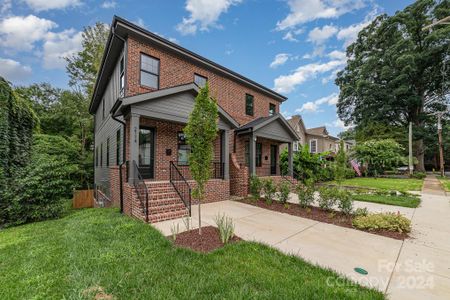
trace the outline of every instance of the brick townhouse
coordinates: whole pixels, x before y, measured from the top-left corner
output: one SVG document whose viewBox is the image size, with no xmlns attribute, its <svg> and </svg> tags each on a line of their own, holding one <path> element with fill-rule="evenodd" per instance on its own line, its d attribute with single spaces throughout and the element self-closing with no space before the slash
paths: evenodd
<svg viewBox="0 0 450 300">
<path fill-rule="evenodd" d="M 117 205 L 127 214 L 152 222 L 180 217 L 190 213 L 191 201 L 190 190 L 195 183 L 189 175 L 188 156 L 190 149 L 184 138 L 183 129 L 193 108 L 195 98 L 200 88 L 207 82 L 209 86 L 211 96 L 217 100 L 219 112 L 218 126 L 220 130 L 214 145 L 214 160 L 211 166 L 211 178 L 207 185 L 206 198 L 208 202 L 226 200 L 233 196 L 247 196 L 250 175 L 269 176 L 281 181 L 279 163 L 280 145 L 287 145 L 289 154 L 288 175 L 292 175 L 292 143 L 298 139 L 297 134 L 279 113 L 279 106 L 287 98 L 247 78 L 121 18 L 114 16 L 89 110 L 95 120 L 95 184 L 97 205 Z"/>
</svg>

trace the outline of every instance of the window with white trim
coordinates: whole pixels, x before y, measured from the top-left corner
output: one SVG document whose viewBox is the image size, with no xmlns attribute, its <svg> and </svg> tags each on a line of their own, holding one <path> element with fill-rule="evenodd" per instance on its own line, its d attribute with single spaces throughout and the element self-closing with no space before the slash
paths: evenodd
<svg viewBox="0 0 450 300">
<path fill-rule="evenodd" d="M 299 150 L 299 144 L 300 142 L 298 141 L 294 141 L 293 144 L 293 150 L 294 152 L 298 152 Z"/>
<path fill-rule="evenodd" d="M 317 140 L 313 139 L 315 140 L 310 140 L 310 153 L 317 153 Z"/>
</svg>

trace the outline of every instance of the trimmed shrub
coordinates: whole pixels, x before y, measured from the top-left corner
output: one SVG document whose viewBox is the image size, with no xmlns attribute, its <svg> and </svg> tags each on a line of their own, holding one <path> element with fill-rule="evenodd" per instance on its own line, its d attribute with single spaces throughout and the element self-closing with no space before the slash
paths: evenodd
<svg viewBox="0 0 450 300">
<path fill-rule="evenodd" d="M 420 179 L 424 179 L 426 177 L 426 173 L 424 172 L 414 172 L 411 176 L 411 178 Z"/>
<path fill-rule="evenodd" d="M 320 208 L 326 210 L 330 210 L 336 205 L 337 199 L 337 195 L 340 191 L 336 188 L 332 187 L 321 187 L 319 190 L 319 196 L 318 203 Z"/>
<path fill-rule="evenodd" d="M 411 231 L 411 221 L 405 217 L 398 213 L 376 213 L 363 216 L 358 216 L 353 219 L 353 226 L 359 229 L 363 229 L 371 231 L 382 230 L 394 231 L 402 233 L 406 233 Z"/>
<path fill-rule="evenodd" d="M 252 175 L 250 179 L 250 191 L 253 198 L 257 200 L 261 197 L 261 191 L 263 186 L 263 182 L 261 180 L 258 176 Z"/>
<path fill-rule="evenodd" d="M 315 190 L 314 185 L 311 181 L 306 181 L 304 185 L 300 184 L 298 184 L 296 188 L 296 192 L 298 196 L 299 201 L 299 205 L 303 208 L 306 208 L 311 205 L 314 201 L 314 194 Z"/>
<path fill-rule="evenodd" d="M 349 192 L 346 190 L 340 189 L 337 194 L 338 201 L 338 207 L 342 213 L 346 214 L 347 215 L 351 214 L 353 210 L 353 200 L 352 200 L 350 192 Z"/>
<path fill-rule="evenodd" d="M 265 179 L 263 183 L 263 189 L 265 197 L 266 203 L 270 205 L 273 202 L 276 191 L 276 187 L 272 179 L 270 178 L 266 179 Z"/>
<path fill-rule="evenodd" d="M 283 180 L 283 181 L 279 183 L 278 187 L 279 195 L 279 200 L 282 204 L 286 204 L 288 200 L 290 191 L 290 184 L 287 182 Z"/>
<path fill-rule="evenodd" d="M 354 217 L 363 216 L 367 216 L 369 213 L 367 208 L 365 207 L 363 208 L 358 208 L 354 210 L 353 215 Z"/>
</svg>

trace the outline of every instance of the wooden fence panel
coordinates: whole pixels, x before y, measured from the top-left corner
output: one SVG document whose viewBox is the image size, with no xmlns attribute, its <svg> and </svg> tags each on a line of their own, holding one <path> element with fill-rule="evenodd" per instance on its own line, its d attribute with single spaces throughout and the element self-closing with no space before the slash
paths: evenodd
<svg viewBox="0 0 450 300">
<path fill-rule="evenodd" d="M 87 208 L 94 207 L 94 192 L 91 188 L 91 190 L 78 190 L 74 191 L 73 202 L 73 208 Z"/>
</svg>

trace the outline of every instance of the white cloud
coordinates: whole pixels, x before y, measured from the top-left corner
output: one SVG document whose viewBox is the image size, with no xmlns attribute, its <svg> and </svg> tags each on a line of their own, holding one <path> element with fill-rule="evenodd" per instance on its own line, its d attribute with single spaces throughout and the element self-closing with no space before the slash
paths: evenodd
<svg viewBox="0 0 450 300">
<path fill-rule="evenodd" d="M 278 77 L 274 80 L 274 90 L 281 93 L 289 93 L 293 91 L 297 85 L 299 85 L 310 79 L 315 78 L 319 74 L 327 73 L 343 66 L 346 62 L 342 60 L 332 60 L 325 63 L 313 63 L 301 66 L 288 75 L 282 75 Z"/>
<path fill-rule="evenodd" d="M 310 101 L 303 104 L 301 108 L 297 109 L 296 108 L 296 112 L 315 112 L 319 111 L 320 106 L 324 104 L 332 105 L 336 105 L 338 101 L 338 95 L 337 93 L 333 93 L 329 95 L 318 99 L 314 101 Z"/>
<path fill-rule="evenodd" d="M 310 31 L 308 35 L 308 41 L 309 41 L 317 45 L 320 45 L 330 38 L 338 32 L 338 29 L 334 26 L 330 25 L 326 25 L 321 28 L 317 27 Z"/>
<path fill-rule="evenodd" d="M 356 24 L 354 24 L 348 27 L 340 29 L 338 33 L 337 34 L 337 39 L 340 40 L 344 40 L 344 47 L 346 47 L 352 43 L 356 40 L 359 32 L 365 27 L 370 24 L 369 20 L 368 22 L 364 22 Z"/>
<path fill-rule="evenodd" d="M 347 130 L 353 127 L 352 125 L 346 126 L 344 122 L 342 120 L 338 119 L 337 119 L 331 123 L 327 123 L 326 126 L 331 127 L 338 128 L 343 130 Z"/>
<path fill-rule="evenodd" d="M 65 8 L 78 6 L 81 4 L 80 0 L 24 0 L 25 3 L 32 9 L 38 12 L 41 11 L 45 11 L 53 9 L 63 9 Z"/>
<path fill-rule="evenodd" d="M 290 31 L 288 31 L 283 37 L 282 39 L 285 40 L 293 42 L 298 42 L 298 39 L 296 39 L 294 34 Z"/>
<path fill-rule="evenodd" d="M 0 66 L 1 64 L 0 72 L 0 76 L 4 77 L 6 80 L 14 82 L 15 81 L 22 81 L 31 75 L 32 71 L 30 67 L 22 65 L 21 63 L 11 59 L 0 58 Z"/>
<path fill-rule="evenodd" d="M 279 53 L 281 54 L 277 54 L 272 62 L 271 61 L 270 68 L 275 68 L 282 65 L 286 63 L 290 56 L 289 54 L 285 53 Z"/>
<path fill-rule="evenodd" d="M 65 68 L 66 62 L 64 58 L 73 55 L 77 52 L 81 50 L 82 36 L 82 32 L 78 32 L 74 29 L 70 29 L 57 33 L 48 33 L 45 41 L 43 45 L 43 64 L 44 68 L 49 69 Z"/>
<path fill-rule="evenodd" d="M 114 1 L 106 1 L 102 3 L 101 7 L 107 9 L 112 9 L 116 7 L 117 3 Z"/>
<path fill-rule="evenodd" d="M 336 18 L 351 11 L 359 9 L 365 6 L 364 0 L 288 0 L 287 2 L 291 12 L 281 21 L 277 22 L 276 29 L 279 30 L 284 30 L 296 27 L 297 25 L 306 23 L 318 19 L 323 19 Z"/>
<path fill-rule="evenodd" d="M 35 15 L 29 15 L 27 16 L 14 16 L 3 19 L 0 23 L 0 37 L 2 40 L 2 46 L 8 48 L 20 51 L 29 51 L 33 49 L 35 42 L 44 38 L 50 30 L 57 27 L 57 24 L 52 21 L 34 16 Z"/>
<path fill-rule="evenodd" d="M 4 0 L 0 2 L 0 15 L 4 15 L 10 13 L 12 6 L 12 0 Z"/>
<path fill-rule="evenodd" d="M 342 51 L 335 50 L 327 54 L 328 57 L 332 59 L 345 60 L 346 58 L 346 53 Z"/>
<path fill-rule="evenodd" d="M 213 1 L 207 0 L 187 0 L 185 8 L 191 15 L 187 18 L 183 17 L 182 22 L 177 25 L 176 28 L 180 33 L 184 35 L 195 34 L 199 30 L 203 31 L 207 30 L 211 27 L 220 27 L 217 22 L 221 14 L 227 12 L 230 6 L 236 5 L 242 2 L 242 0 L 217 0 Z"/>
</svg>

